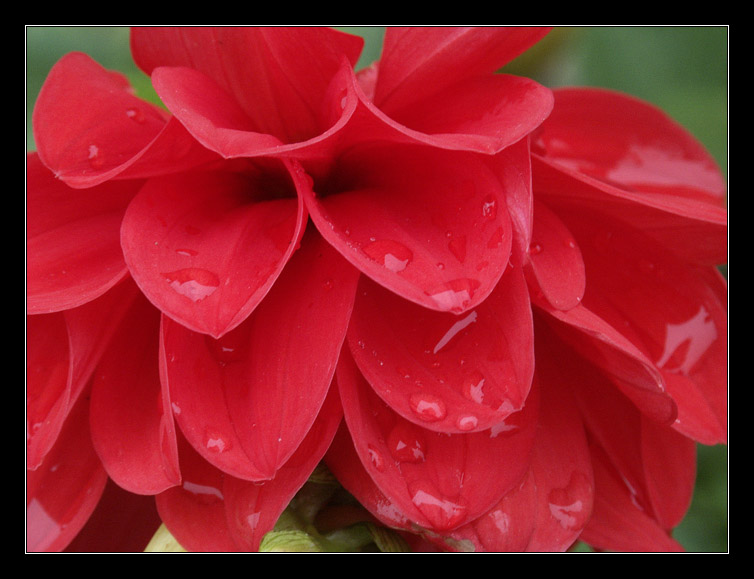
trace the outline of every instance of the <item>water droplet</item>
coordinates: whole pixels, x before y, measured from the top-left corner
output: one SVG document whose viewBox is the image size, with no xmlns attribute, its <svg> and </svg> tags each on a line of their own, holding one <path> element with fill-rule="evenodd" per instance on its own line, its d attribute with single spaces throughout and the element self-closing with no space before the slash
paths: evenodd
<svg viewBox="0 0 754 579">
<path fill-rule="evenodd" d="M 531 255 L 535 255 L 539 254 L 543 250 L 542 246 L 539 243 L 533 242 L 530 245 L 529 250 L 529 254 Z"/>
<path fill-rule="evenodd" d="M 708 311 L 704 306 L 700 306 L 699 310 L 686 321 L 676 324 L 667 324 L 664 349 L 656 364 L 660 368 L 672 372 L 688 375 L 709 349 L 716 341 L 718 336 L 718 330 Z"/>
<path fill-rule="evenodd" d="M 419 463 L 425 461 L 425 443 L 414 427 L 403 423 L 399 423 L 391 430 L 387 440 L 388 449 L 395 460 L 407 463 Z"/>
<path fill-rule="evenodd" d="M 490 219 L 494 219 L 497 215 L 497 204 L 496 200 L 494 196 L 491 195 L 486 197 L 483 201 L 482 206 L 482 213 L 483 217 Z"/>
<path fill-rule="evenodd" d="M 88 160 L 91 167 L 96 169 L 100 168 L 104 165 L 105 161 L 98 146 L 93 144 L 88 146 Z"/>
<path fill-rule="evenodd" d="M 365 246 L 363 250 L 371 259 L 387 268 L 389 270 L 396 273 L 404 270 L 411 262 L 413 258 L 413 252 L 401 243 L 391 240 L 377 240 Z"/>
<path fill-rule="evenodd" d="M 480 371 L 476 371 L 465 377 L 462 386 L 462 394 L 467 399 L 478 404 L 482 404 L 484 399 L 484 393 L 483 389 L 485 381 L 485 377 Z"/>
<path fill-rule="evenodd" d="M 172 401 L 171 405 L 173 412 L 175 415 L 179 415 L 181 414 L 181 410 L 180 406 L 177 403 L 173 402 Z"/>
<path fill-rule="evenodd" d="M 330 290 L 333 289 L 334 285 L 334 283 L 332 279 L 327 279 L 323 281 L 323 286 L 326 290 Z"/>
<path fill-rule="evenodd" d="M 210 451 L 216 453 L 222 453 L 227 451 L 232 447 L 232 443 L 220 433 L 212 429 L 205 430 L 204 441 L 205 447 Z"/>
<path fill-rule="evenodd" d="M 444 530 L 452 528 L 461 523 L 465 516 L 468 508 L 446 498 L 442 498 L 431 492 L 425 489 L 419 489 L 412 493 L 412 501 L 417 507 L 430 521 L 434 529 L 439 530 Z"/>
<path fill-rule="evenodd" d="M 565 530 L 576 531 L 584 527 L 590 515 L 589 506 L 592 492 L 590 480 L 586 475 L 580 472 L 574 472 L 570 478 L 568 485 L 564 488 L 557 488 L 552 490 L 548 497 L 550 513 L 560 524 Z"/>
<path fill-rule="evenodd" d="M 487 246 L 488 249 L 495 249 L 501 246 L 503 242 L 505 236 L 505 232 L 503 228 L 499 227 L 491 236 L 488 241 Z"/>
<path fill-rule="evenodd" d="M 434 422 L 444 419 L 447 413 L 445 402 L 436 396 L 426 393 L 416 393 L 410 396 L 409 403 L 412 410 L 421 420 L 428 422 Z"/>
<path fill-rule="evenodd" d="M 385 462 L 383 454 L 380 451 L 370 444 L 369 443 L 367 448 L 369 457 L 371 463 L 378 472 L 383 472 L 385 467 Z"/>
<path fill-rule="evenodd" d="M 184 269 L 162 274 L 168 282 L 171 288 L 179 294 L 186 297 L 192 301 L 197 302 L 202 300 L 213 294 L 220 284 L 219 277 L 214 273 L 204 269 L 198 268 L 187 268 Z"/>
<path fill-rule="evenodd" d="M 139 108 L 133 107 L 135 108 L 130 108 L 126 110 L 126 116 L 135 122 L 140 124 L 144 122 L 146 118 L 143 111 Z"/>
<path fill-rule="evenodd" d="M 456 421 L 456 425 L 459 430 L 466 432 L 470 431 L 476 428 L 478 424 L 478 420 L 476 416 L 472 415 L 466 415 L 462 416 L 459 416 Z"/>
<path fill-rule="evenodd" d="M 445 287 L 429 295 L 439 309 L 454 312 L 462 312 L 467 308 L 473 298 L 475 291 L 481 285 L 479 281 L 466 278 L 459 278 L 446 283 Z"/>
<path fill-rule="evenodd" d="M 198 253 L 198 252 L 194 250 L 190 249 L 177 249 L 176 252 L 177 254 L 189 257 L 193 257 L 199 254 Z"/>
<path fill-rule="evenodd" d="M 191 494 L 194 499 L 201 504 L 210 505 L 224 500 L 221 490 L 213 486 L 195 483 L 185 480 L 182 484 L 182 488 L 186 491 Z"/>
<path fill-rule="evenodd" d="M 433 354 L 436 354 L 445 347 L 461 332 L 472 324 L 477 321 L 478 315 L 476 311 L 473 311 L 463 318 L 453 323 L 451 327 L 449 328 L 435 345 L 433 349 Z"/>
</svg>

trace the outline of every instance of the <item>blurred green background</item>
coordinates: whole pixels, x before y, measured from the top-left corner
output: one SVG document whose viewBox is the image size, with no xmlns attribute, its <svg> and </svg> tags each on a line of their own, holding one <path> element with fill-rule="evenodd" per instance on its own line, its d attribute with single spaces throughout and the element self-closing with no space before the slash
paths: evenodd
<svg viewBox="0 0 754 579">
<path fill-rule="evenodd" d="M 717 160 L 726 176 L 728 172 L 728 28 L 724 26 L 680 27 L 612 27 L 558 27 L 537 46 L 506 67 L 507 72 L 529 76 L 550 87 L 573 85 L 605 87 L 623 91 L 656 104 L 682 124 L 703 143 Z M 130 57 L 127 28 L 118 27 L 26 27 L 27 151 L 34 148 L 31 121 L 34 100 L 49 70 L 59 57 L 70 51 L 85 51 L 106 68 L 119 70 L 127 74 L 140 96 L 150 99 L 156 98 L 146 77 L 137 70 Z M 728 473 L 727 447 L 699 447 L 698 482 L 691 509 L 675 535 L 687 550 L 697 552 L 728 552 Z M 365 37 L 365 47 L 359 68 L 379 57 L 383 29 L 379 27 L 340 27 Z"/>
</svg>

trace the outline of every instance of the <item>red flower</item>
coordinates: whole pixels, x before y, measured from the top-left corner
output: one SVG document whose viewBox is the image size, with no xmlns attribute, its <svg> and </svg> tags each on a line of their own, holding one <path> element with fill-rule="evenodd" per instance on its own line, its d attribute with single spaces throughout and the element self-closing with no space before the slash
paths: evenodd
<svg viewBox="0 0 754 579">
<path fill-rule="evenodd" d="M 191 550 L 254 550 L 323 457 L 340 482 L 380 521 L 448 549 L 553 550 L 568 548 L 580 535 L 602 548 L 674 548 L 666 533 L 684 514 L 693 480 L 694 440 L 715 444 L 726 437 L 726 288 L 711 267 L 723 262 L 728 220 L 722 207 L 723 183 L 705 153 L 680 129 L 645 104 L 596 91 L 558 92 L 554 111 L 551 91 L 527 79 L 493 73 L 544 35 L 540 29 L 388 29 L 380 63 L 355 75 L 360 39 L 322 28 L 147 28 L 132 31 L 133 58 L 150 77 L 169 114 L 133 96 L 124 80 L 80 54 L 67 55 L 53 68 L 33 112 L 38 153 L 28 155 L 28 381 L 27 385 L 29 549 L 64 549 L 88 520 L 109 478 L 134 495 L 155 496 L 160 517 L 183 546 Z M 649 542 L 630 542 L 637 527 Z"/>
</svg>

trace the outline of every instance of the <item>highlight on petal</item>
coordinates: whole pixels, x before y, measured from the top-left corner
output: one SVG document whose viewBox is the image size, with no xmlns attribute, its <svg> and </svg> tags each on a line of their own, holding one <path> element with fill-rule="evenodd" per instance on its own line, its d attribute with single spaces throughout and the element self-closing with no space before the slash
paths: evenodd
<svg viewBox="0 0 754 579">
<path fill-rule="evenodd" d="M 426 309 L 403 299 L 363 277 L 349 327 L 348 340 L 351 352 L 360 370 L 377 394 L 399 415 L 430 430 L 449 433 L 476 432 L 492 428 L 523 407 L 528 396 L 534 370 L 533 326 L 526 285 L 520 267 L 509 269 L 490 296 L 476 308 L 460 316 Z"/>
<path fill-rule="evenodd" d="M 688 435 L 699 440 L 708 440 L 711 435 L 719 442 L 727 438 L 727 336 L 728 330 L 726 285 L 719 274 L 687 265 L 649 239 L 603 217 L 597 226 L 586 212 L 582 211 L 575 217 L 562 212 L 579 239 L 592 238 L 592 243 L 581 245 L 589 277 L 584 304 L 632 342 L 658 370 L 667 384 L 673 383 L 668 389 L 679 409 L 679 416 L 684 415 L 677 427 Z M 706 423 L 698 433 L 694 431 L 694 424 Z M 708 401 L 703 405 L 697 405 L 700 395 Z M 713 435 L 708 429 L 716 422 L 717 428 Z"/>
<path fill-rule="evenodd" d="M 222 107 L 234 101 L 247 118 L 246 130 L 273 136 L 283 144 L 307 140 L 327 129 L 319 124 L 319 114 L 323 99 L 332 78 L 340 68 L 343 57 L 355 65 L 363 45 L 363 38 L 322 27 L 149 27 L 132 29 L 131 44 L 134 60 L 151 77 L 159 67 L 180 67 L 192 69 L 212 79 L 218 88 L 231 97 Z M 157 87 L 161 98 L 177 97 L 169 108 L 179 115 L 183 97 L 195 98 L 192 87 L 184 82 L 189 77 L 173 78 L 172 88 L 186 93 L 171 95 Z"/>
<path fill-rule="evenodd" d="M 467 153 L 451 152 L 420 146 L 373 146 L 353 147 L 340 156 L 329 176 L 315 181 L 313 191 L 305 191 L 305 200 L 311 216 L 319 231 L 342 255 L 367 276 L 406 299 L 431 309 L 461 313 L 475 307 L 489 295 L 507 267 L 512 242 L 511 223 L 506 210 L 507 197 L 529 184 L 520 176 L 528 167 L 514 148 L 503 153 L 510 156 L 511 162 L 505 175 L 495 171 L 480 158 Z"/>
<path fill-rule="evenodd" d="M 387 27 L 380 64 L 380 70 L 375 93 L 375 104 L 390 115 L 396 110 L 436 93 L 456 83 L 473 77 L 492 74 L 541 39 L 550 31 L 546 28 L 512 27 Z"/>
<path fill-rule="evenodd" d="M 327 395 L 350 316 L 358 274 L 312 230 L 263 302 L 244 324 L 218 340 L 190 331 L 167 318 L 163 320 L 164 357 L 162 362 L 176 418 L 187 439 L 204 458 L 221 470 L 238 478 L 255 481 L 269 480 L 291 456 L 309 431 Z M 320 331 L 326 320 L 328 331 L 324 336 Z"/>
<path fill-rule="evenodd" d="M 30 152 L 27 156 L 27 226 L 26 231 L 27 313 L 34 314 L 55 312 L 77 307 L 102 295 L 128 275 L 120 245 L 120 224 L 127 205 L 141 186 L 141 182 L 125 182 L 111 183 L 84 190 L 72 189 L 56 178 L 42 164 L 37 154 Z"/>
<path fill-rule="evenodd" d="M 711 156 L 687 131 L 658 109 L 633 97 L 602 89 L 561 89 L 556 91 L 556 107 L 533 139 L 535 175 L 535 188 L 545 194 L 554 195 L 560 201 L 586 203 L 614 216 L 626 220 L 671 245 L 688 260 L 711 265 L 727 262 L 727 215 L 724 207 L 726 188 L 724 177 Z"/>
<path fill-rule="evenodd" d="M 521 481 L 529 465 L 537 418 L 537 395 L 530 395 L 525 408 L 491 430 L 477 433 L 447 434 L 427 430 L 400 417 L 374 393 L 359 372 L 350 356 L 344 352 L 339 363 L 337 377 L 346 422 L 361 463 L 382 494 L 414 525 L 432 531 L 443 532 L 463 525 L 487 512 L 508 492 Z M 358 485 L 348 489 L 355 494 L 361 503 L 377 515 L 380 510 L 380 503 L 370 504 L 378 495 L 359 495 L 365 487 Z M 343 465 L 334 464 L 334 474 L 340 479 Z M 352 478 L 346 473 L 346 480 Z"/>
<path fill-rule="evenodd" d="M 89 406 L 87 398 L 82 396 L 69 416 L 53 449 L 47 454 L 43 463 L 35 471 L 26 471 L 26 549 L 32 552 L 60 552 L 69 544 L 85 524 L 95 508 L 107 482 L 107 476 L 91 444 L 88 418 Z"/>
<path fill-rule="evenodd" d="M 551 306 L 560 310 L 568 310 L 578 305 L 583 298 L 586 282 L 584 263 L 576 240 L 557 216 L 543 204 L 535 201 L 534 208 L 534 224 L 531 241 L 529 245 L 525 270 L 533 292 L 537 300 L 544 299 Z"/>
<path fill-rule="evenodd" d="M 93 443 L 110 477 L 123 488 L 137 494 L 155 494 L 180 483 L 175 429 L 171 404 L 166 390 L 161 387 L 159 368 L 159 313 L 144 297 L 134 303 L 98 368 L 93 381 L 91 397 L 91 426 Z"/>
<path fill-rule="evenodd" d="M 121 239 L 125 259 L 134 279 L 148 298 L 163 312 L 192 330 L 218 337 L 234 328 L 244 320 L 265 296 L 301 239 L 305 221 L 304 205 L 297 199 L 291 175 L 280 166 L 263 167 L 247 174 L 227 171 L 189 173 L 150 180 L 130 205 L 123 221 Z"/>
</svg>

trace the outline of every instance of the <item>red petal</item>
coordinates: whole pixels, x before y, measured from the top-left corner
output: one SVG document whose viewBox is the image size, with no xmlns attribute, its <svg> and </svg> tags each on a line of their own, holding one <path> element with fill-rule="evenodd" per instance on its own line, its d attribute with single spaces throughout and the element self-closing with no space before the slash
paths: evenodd
<svg viewBox="0 0 754 579">
<path fill-rule="evenodd" d="M 155 499 L 160 518 L 178 543 L 186 550 L 192 552 L 233 552 L 238 550 L 238 546 L 231 537 L 226 520 L 226 510 L 223 492 L 225 476 L 222 472 L 205 461 L 179 436 L 180 459 L 182 479 L 182 484 L 160 493 Z"/>
<path fill-rule="evenodd" d="M 280 515 L 307 480 L 328 449 L 342 419 L 342 410 L 336 388 L 331 388 L 316 421 L 304 440 L 288 461 L 277 472 L 273 480 L 253 483 L 229 477 L 225 478 L 224 493 L 227 507 L 228 523 L 233 539 L 246 550 L 257 551 L 261 540 L 266 533 L 272 530 Z"/>
<path fill-rule="evenodd" d="M 62 313 L 27 317 L 27 468 L 36 469 L 55 440 L 70 410 L 87 384 L 111 337 L 138 290 L 130 283 L 124 283 L 93 302 Z"/>
<path fill-rule="evenodd" d="M 573 236 L 555 213 L 539 202 L 534 205 L 534 226 L 526 263 L 527 278 L 532 286 L 532 292 L 538 300 L 545 299 L 550 306 L 560 310 L 568 310 L 578 305 L 583 298 L 586 282 L 584 264 L 579 248 Z"/>
<path fill-rule="evenodd" d="M 660 425 L 645 418 L 616 390 L 599 375 L 594 372 L 591 377 L 582 370 L 580 383 L 576 390 L 585 423 L 592 439 L 605 450 L 606 455 L 632 494 L 633 502 L 666 529 L 670 529 L 681 520 L 689 505 L 695 481 L 695 443 L 666 426 Z"/>
<path fill-rule="evenodd" d="M 280 193 L 295 194 L 288 178 L 271 171 L 259 177 L 271 180 L 267 184 L 235 173 L 217 172 L 181 175 L 150 180 L 128 208 L 123 222 L 122 243 L 126 261 L 136 282 L 151 301 L 165 313 L 192 330 L 219 337 L 243 321 L 267 293 L 300 240 L 305 220 L 303 205 L 294 198 L 277 198 Z"/>
<path fill-rule="evenodd" d="M 375 97 L 375 103 L 388 114 L 458 82 L 479 75 L 491 74 L 540 40 L 550 30 L 545 28 L 512 27 L 508 28 L 486 27 L 473 28 L 451 27 L 391 27 L 386 30 Z"/>
<path fill-rule="evenodd" d="M 27 505 L 26 530 L 28 551 L 60 551 L 68 545 L 84 525 L 95 508 L 107 481 L 107 476 L 92 446 L 89 431 L 88 415 L 89 407 L 87 398 L 83 397 L 71 413 L 55 445 L 37 471 L 27 471 L 26 483 Z"/>
<path fill-rule="evenodd" d="M 94 444 L 110 476 L 123 488 L 138 494 L 155 494 L 180 483 L 174 423 L 169 399 L 161 387 L 159 372 L 159 314 L 144 298 L 134 303 L 98 368 L 93 383 L 91 399 L 91 425 Z"/>
<path fill-rule="evenodd" d="M 503 175 L 491 169 L 481 158 L 458 152 L 448 152 L 427 147 L 403 147 L 393 146 L 356 147 L 341 157 L 331 177 L 305 198 L 312 218 L 323 236 L 360 270 L 377 282 L 405 298 L 431 309 L 461 313 L 478 305 L 492 290 L 507 266 L 512 241 L 510 220 L 506 210 L 509 189 L 525 188 L 529 184 L 520 177 L 528 168 L 528 160 L 521 153 L 526 147 L 508 149 L 503 153 L 510 161 L 507 173 Z"/>
<path fill-rule="evenodd" d="M 666 381 L 673 383 L 671 393 L 679 408 L 684 407 L 682 421 L 691 421 L 677 426 L 691 437 L 707 440 L 711 434 L 708 428 L 717 421 L 716 442 L 726 440 L 727 414 L 727 289 L 720 275 L 709 270 L 690 267 L 665 252 L 652 241 L 603 217 L 598 227 L 583 211 L 578 218 L 570 221 L 572 231 L 580 227 L 579 238 L 595 240 L 589 244 L 581 243 L 587 269 L 590 273 L 588 289 L 584 304 L 628 338 L 660 371 Z M 693 422 L 708 424 L 697 434 L 694 430 Z M 700 406 L 698 393 L 693 390 L 697 389 L 708 402 Z M 684 391 L 691 389 L 687 399 Z"/>
<path fill-rule="evenodd" d="M 582 540 L 599 549 L 628 552 L 676 552 L 684 549 L 651 517 L 636 505 L 628 488 L 618 475 L 609 465 L 600 449 L 595 449 L 593 459 L 596 490 L 595 503 L 592 517 L 581 536 Z"/>
<path fill-rule="evenodd" d="M 27 310 L 29 314 L 45 313 L 74 308 L 103 294 L 127 275 L 120 244 L 120 224 L 127 205 L 140 186 L 139 182 L 126 182 L 105 185 L 87 190 L 74 190 L 55 178 L 41 163 L 37 155 L 31 152 L 27 157 Z"/>
<path fill-rule="evenodd" d="M 347 424 L 361 462 L 382 493 L 414 524 L 429 530 L 446 531 L 465 524 L 491 509 L 503 495 L 520 482 L 528 467 L 536 424 L 537 409 L 536 396 L 530 396 L 527 407 L 490 431 L 466 434 L 446 434 L 429 431 L 401 418 L 380 400 L 361 376 L 352 359 L 344 353 L 338 368 L 338 382 Z M 381 505 L 363 503 L 375 497 L 358 497 L 361 502 L 374 513 Z"/>
<path fill-rule="evenodd" d="M 534 149 L 542 154 L 547 164 L 535 159 L 535 186 L 538 191 L 596 205 L 600 210 L 632 222 L 694 260 L 712 265 L 727 261 L 727 216 L 724 209 L 725 181 L 713 159 L 689 133 L 653 106 L 633 98 L 606 90 L 582 89 L 557 90 L 555 110 L 541 128 Z M 547 167 L 548 163 L 560 170 L 560 177 Z"/>
<path fill-rule="evenodd" d="M 108 483 L 96 508 L 82 530 L 66 548 L 66 552 L 100 553 L 131 552 L 137 553 L 143 552 L 158 529 L 161 523 L 155 504 L 154 497 L 147 495 L 137 495 L 124 490 L 108 479 Z"/>
<path fill-rule="evenodd" d="M 361 38 L 321 27 L 221 27 L 153 28 L 134 28 L 131 41 L 133 57 L 141 68 L 151 75 L 159 66 L 176 66 L 193 68 L 213 79 L 221 89 L 230 94 L 247 116 L 255 132 L 271 135 L 286 143 L 307 140 L 322 131 L 318 119 L 323 97 L 332 77 L 339 69 L 344 56 L 353 64 L 358 59 L 363 43 Z"/>
<path fill-rule="evenodd" d="M 487 430 L 522 408 L 528 395 L 534 369 L 533 328 L 527 290 L 520 267 L 507 271 L 489 298 L 472 311 L 461 316 L 429 310 L 406 301 L 363 278 L 349 329 L 349 343 L 354 359 L 370 385 L 391 408 L 406 419 L 432 430 L 455 433 Z"/>
<path fill-rule="evenodd" d="M 187 438 L 202 456 L 222 470 L 236 477 L 249 480 L 269 480 L 299 446 L 315 419 L 328 391 L 352 306 L 358 274 L 315 234 L 307 238 L 269 294 L 245 324 L 217 341 L 189 331 L 166 319 L 163 326 L 167 377 L 178 421 Z"/>
</svg>

